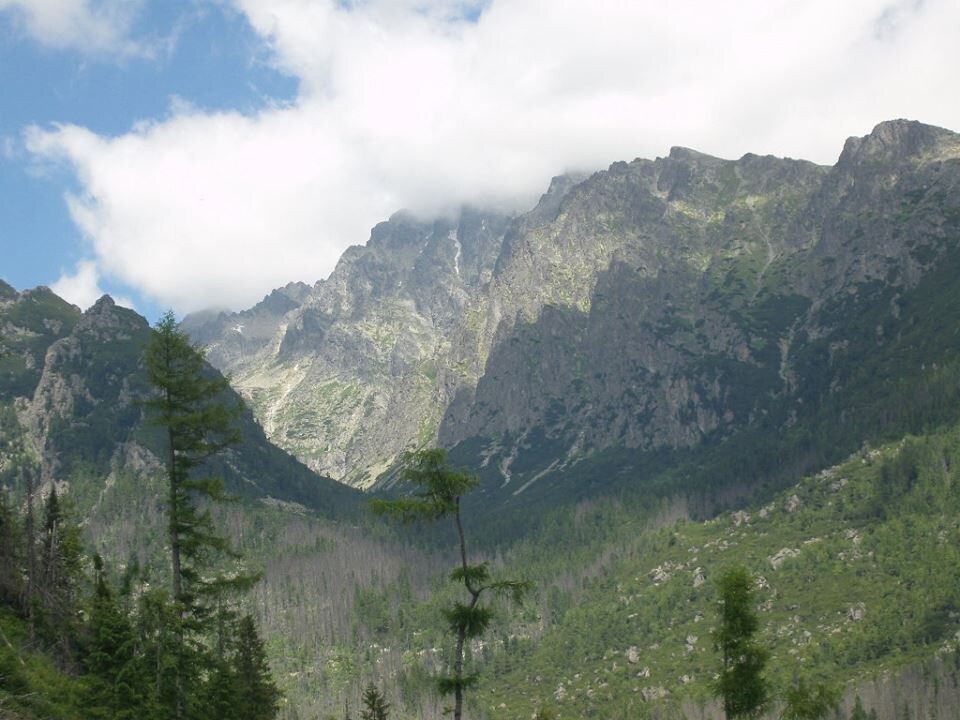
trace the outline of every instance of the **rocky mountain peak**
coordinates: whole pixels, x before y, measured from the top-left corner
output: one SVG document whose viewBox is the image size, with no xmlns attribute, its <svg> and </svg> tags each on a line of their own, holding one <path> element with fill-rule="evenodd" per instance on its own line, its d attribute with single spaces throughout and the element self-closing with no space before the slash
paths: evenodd
<svg viewBox="0 0 960 720">
<path fill-rule="evenodd" d="M 77 325 L 76 332 L 81 333 L 91 333 L 101 338 L 120 335 L 126 338 L 130 333 L 145 329 L 146 321 L 132 310 L 117 305 L 110 295 L 105 294 L 92 306 L 82 314 Z"/>
<path fill-rule="evenodd" d="M 553 177 L 546 193 L 541 196 L 538 203 L 531 213 L 538 221 L 551 222 L 556 219 L 563 201 L 571 189 L 584 180 L 586 175 L 571 173 Z"/>
<path fill-rule="evenodd" d="M 805 379 L 820 389 L 821 369 L 803 375 L 792 366 L 810 368 L 803 346 L 841 324 L 820 307 L 831 297 L 853 297 L 861 286 L 898 272 L 904 289 L 914 286 L 940 252 L 948 218 L 939 199 L 957 175 L 946 162 L 939 180 L 932 159 L 947 157 L 957 145 L 954 133 L 906 121 L 893 121 L 847 143 L 842 164 L 829 168 L 805 161 L 749 154 L 734 161 L 675 146 L 666 157 L 619 162 L 589 176 L 557 175 L 533 210 L 510 217 L 473 209 L 430 221 L 402 212 L 373 229 L 369 242 L 346 251 L 335 271 L 290 312 L 267 312 L 262 308 L 222 317 L 201 337 L 212 363 L 230 373 L 272 438 L 315 469 L 361 486 L 371 482 L 407 448 L 438 442 L 452 448 L 463 444 L 498 458 L 503 483 L 522 471 L 534 479 L 551 466 L 617 447 L 633 451 L 697 446 L 703 439 L 730 436 L 764 416 L 771 398 L 795 395 Z M 531 438 L 550 438 L 550 453 L 514 464 L 514 460 L 538 445 Z"/>
<path fill-rule="evenodd" d="M 868 136 L 848 138 L 838 162 L 839 169 L 880 163 L 896 165 L 960 156 L 960 136 L 948 130 L 914 121 L 899 119 L 879 123 Z"/>
<path fill-rule="evenodd" d="M 19 293 L 11 286 L 0 279 L 0 301 L 10 301 L 15 300 L 19 297 Z"/>
</svg>

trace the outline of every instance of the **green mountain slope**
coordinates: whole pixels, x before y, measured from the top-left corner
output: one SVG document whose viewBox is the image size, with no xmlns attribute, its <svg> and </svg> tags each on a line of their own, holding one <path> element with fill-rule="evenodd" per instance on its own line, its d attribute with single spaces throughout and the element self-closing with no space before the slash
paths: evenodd
<svg viewBox="0 0 960 720">
<path fill-rule="evenodd" d="M 156 473 L 160 451 L 159 435 L 144 422 L 143 408 L 137 403 L 148 391 L 140 360 L 150 332 L 147 322 L 133 311 L 117 306 L 106 296 L 83 314 L 44 288 L 22 293 L 8 292 L 0 304 L 0 324 L 6 355 L 6 370 L 0 377 L 0 412 L 3 446 L 0 450 L 0 483 L 22 487 L 22 467 L 33 467 L 38 475 L 37 487 L 54 483 L 68 487 L 82 513 L 89 512 L 115 490 L 114 479 L 122 475 L 139 476 Z M 241 417 L 242 444 L 219 460 L 212 469 L 224 475 L 229 491 L 250 498 L 273 497 L 280 500 L 302 503 L 328 516 L 349 517 L 360 507 L 358 494 L 314 473 L 268 442 L 249 411 Z"/>
<path fill-rule="evenodd" d="M 487 666 L 478 705 L 493 718 L 528 718 L 538 707 L 551 706 L 563 717 L 638 717 L 710 704 L 710 681 L 720 663 L 710 637 L 715 621 L 716 579 L 731 564 L 745 564 L 756 576 L 763 642 L 772 650 L 769 678 L 782 691 L 797 675 L 843 684 L 849 712 L 859 686 L 869 709 L 873 704 L 881 718 L 900 718 L 902 707 L 888 707 L 869 680 L 894 676 L 939 657 L 945 662 L 900 692 L 913 703 L 911 717 L 932 717 L 935 677 L 952 681 L 938 691 L 960 703 L 956 689 L 960 664 L 960 425 L 949 429 L 860 452 L 773 497 L 771 501 L 701 522 L 682 520 L 656 531 L 641 519 L 627 520 L 623 509 L 607 516 L 618 521 L 616 538 L 605 545 L 606 561 L 586 582 L 548 581 L 541 594 L 540 617 L 550 619 L 514 637 L 500 637 L 499 649 L 483 650 Z M 572 534 L 567 542 L 554 537 L 554 552 L 575 555 L 578 538 Z M 916 699 L 927 694 L 926 705 Z"/>
</svg>

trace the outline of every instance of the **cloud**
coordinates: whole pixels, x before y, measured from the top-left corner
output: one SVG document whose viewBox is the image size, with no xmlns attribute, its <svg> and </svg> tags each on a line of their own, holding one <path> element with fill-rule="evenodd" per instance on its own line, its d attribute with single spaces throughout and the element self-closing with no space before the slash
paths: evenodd
<svg viewBox="0 0 960 720">
<path fill-rule="evenodd" d="M 54 293 L 71 303 L 76 305 L 85 310 L 91 306 L 101 297 L 105 294 L 100 285 L 100 278 L 96 263 L 89 260 L 85 260 L 78 263 L 74 273 L 62 272 L 59 278 L 51 287 Z M 114 298 L 115 303 L 125 307 L 134 308 L 133 304 L 127 297 Z"/>
<path fill-rule="evenodd" d="M 42 45 L 58 49 L 74 49 L 86 52 L 132 55 L 144 54 L 144 48 L 129 39 L 128 32 L 142 4 L 142 0 L 0 0 L 0 11 L 8 11 L 21 28 Z"/>
<path fill-rule="evenodd" d="M 74 126 L 28 132 L 27 146 L 39 158 L 60 158 L 74 167 L 83 192 L 68 198 L 72 216 L 92 244 L 100 270 L 183 312 L 206 306 L 247 307 L 271 289 L 292 280 L 314 281 L 327 275 L 346 245 L 365 242 L 370 227 L 402 206 L 427 215 L 467 202 L 521 208 L 530 205 L 555 174 L 572 169 L 598 169 L 616 160 L 663 155 L 675 143 L 732 158 L 751 150 L 833 163 L 847 135 L 864 134 L 880 120 L 903 116 L 960 129 L 960 96 L 949 92 L 960 56 L 953 30 L 960 25 L 960 4 L 950 0 L 892 3 L 873 0 L 746 0 L 736 4 L 600 0 L 494 0 L 486 6 L 452 0 L 232 0 L 269 47 L 276 67 L 300 79 L 300 95 L 290 106 L 268 108 L 257 114 L 205 113 L 182 103 L 165 120 L 140 124 L 125 135 L 109 139 Z"/>
</svg>

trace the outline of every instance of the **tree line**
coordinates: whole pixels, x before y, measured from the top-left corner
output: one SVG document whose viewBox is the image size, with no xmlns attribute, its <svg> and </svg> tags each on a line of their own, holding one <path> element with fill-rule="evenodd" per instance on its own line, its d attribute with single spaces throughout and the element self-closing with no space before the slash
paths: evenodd
<svg viewBox="0 0 960 720">
<path fill-rule="evenodd" d="M 43 651 L 53 658 L 61 675 L 74 680 L 68 697 L 56 698 L 5 634 L 2 640 L 15 659 L 0 666 L 0 685 L 9 690 L 2 700 L 28 715 L 51 716 L 50 703 L 59 703 L 58 710 L 84 717 L 148 720 L 203 720 L 228 717 L 243 720 L 269 720 L 277 716 L 281 696 L 269 671 L 264 645 L 252 616 L 239 614 L 239 598 L 257 581 L 257 576 L 241 571 L 239 558 L 212 523 L 211 504 L 225 499 L 221 479 L 203 473 L 205 461 L 239 439 L 233 423 L 241 409 L 223 402 L 226 380 L 205 370 L 203 356 L 177 328 L 172 312 L 159 320 L 143 359 L 153 392 L 142 404 L 149 422 L 162 430 L 166 440 L 167 536 L 170 566 L 165 583 L 151 583 L 134 564 L 112 574 L 120 579 L 114 583 L 103 559 L 83 553 L 80 527 L 66 498 L 60 496 L 54 483 L 40 503 L 41 489 L 34 487 L 34 468 L 28 461 L 20 464 L 27 500 L 19 513 L 0 493 L 0 610 L 26 629 L 21 649 Z"/>
<path fill-rule="evenodd" d="M 278 715 L 280 700 L 253 617 L 239 614 L 239 599 L 257 582 L 257 576 L 243 571 L 239 556 L 216 528 L 209 509 L 225 498 L 221 480 L 204 472 L 206 460 L 240 440 L 233 424 L 241 408 L 225 403 L 226 380 L 206 369 L 203 357 L 177 328 L 170 312 L 157 325 L 144 358 L 153 393 L 141 405 L 166 438 L 167 541 L 170 568 L 164 583 L 153 586 L 134 565 L 111 570 L 100 556 L 85 556 L 79 528 L 68 501 L 51 487 L 37 513 L 34 504 L 40 496 L 29 463 L 21 468 L 27 490 L 25 507 L 18 513 L 0 492 L 0 607 L 21 620 L 28 631 L 26 646 L 48 651 L 64 674 L 77 679 L 76 715 L 81 717 L 195 720 L 211 718 L 270 719 Z M 466 692 L 477 683 L 477 675 L 469 670 L 465 646 L 485 633 L 494 615 L 486 599 L 500 593 L 520 602 L 531 584 L 519 579 L 493 579 L 488 564 L 469 562 L 460 499 L 479 484 L 476 478 L 449 466 L 442 449 L 409 453 L 404 459 L 403 478 L 420 493 L 402 500 L 374 501 L 374 510 L 408 521 L 454 520 L 459 563 L 449 575 L 464 595 L 441 611 L 455 648 L 449 673 L 436 679 L 439 692 L 453 696 L 452 716 L 462 718 Z M 757 643 L 752 579 L 743 568 L 734 568 L 721 577 L 715 643 L 721 660 L 715 689 L 728 717 L 755 717 L 780 703 L 784 719 L 807 720 L 823 717 L 837 707 L 836 690 L 797 681 L 779 701 L 772 700 L 763 673 L 767 651 Z M 375 686 L 369 685 L 363 695 L 362 720 L 386 720 L 390 705 Z M 0 663 L 0 686 L 22 690 L 23 706 L 30 711 L 30 694 L 17 663 Z M 0 641 L 14 647 L 5 635 Z"/>
</svg>

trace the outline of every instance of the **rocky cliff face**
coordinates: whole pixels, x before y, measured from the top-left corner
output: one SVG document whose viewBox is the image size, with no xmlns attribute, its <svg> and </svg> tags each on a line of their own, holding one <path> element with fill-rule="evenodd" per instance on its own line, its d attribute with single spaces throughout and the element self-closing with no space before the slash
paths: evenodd
<svg viewBox="0 0 960 720">
<path fill-rule="evenodd" d="M 81 512 L 90 512 L 111 489 L 117 476 L 154 479 L 161 474 L 162 438 L 146 420 L 140 402 L 150 391 L 141 362 L 151 332 L 146 320 L 131 310 L 118 306 L 106 295 L 83 314 L 44 287 L 19 293 L 3 283 L 0 288 L 0 485 L 22 489 L 25 471 L 33 474 L 35 486 L 59 485 L 75 497 Z M 316 476 L 285 453 L 269 444 L 253 417 L 248 412 L 239 420 L 245 442 L 220 458 L 212 469 L 224 476 L 234 492 L 253 497 L 270 496 L 304 503 L 329 512 L 336 506 L 349 515 L 358 503 L 354 493 L 327 479 Z M 160 503 L 160 497 L 151 489 L 150 503 Z M 224 402 L 240 402 L 235 395 Z"/>
<path fill-rule="evenodd" d="M 329 279 L 308 290 L 295 285 L 276 291 L 249 311 L 206 319 L 188 316 L 184 325 L 197 341 L 207 345 L 209 361 L 231 374 L 234 385 L 248 400 L 271 439 L 300 458 L 312 468 L 359 485 L 370 484 L 405 448 L 432 441 L 452 393 L 468 378 L 476 376 L 478 365 L 464 366 L 473 353 L 463 352 L 459 338 L 468 333 L 476 298 L 489 285 L 509 221 L 500 214 L 464 210 L 455 218 L 425 222 L 401 213 L 374 228 L 368 245 L 348 249 Z"/>
<path fill-rule="evenodd" d="M 960 137 L 948 131 L 908 121 L 891 121 L 847 142 L 835 167 L 750 154 L 732 162 L 675 147 L 666 158 L 617 163 L 587 178 L 557 178 L 534 210 L 510 218 L 466 209 L 456 218 L 425 223 L 400 213 L 374 229 L 368 245 L 349 249 L 330 278 L 312 287 L 282 288 L 250 311 L 188 324 L 218 367 L 230 372 L 271 438 L 316 469 L 353 484 L 368 485 L 405 449 L 433 443 L 471 448 L 461 456 L 476 467 L 494 467 L 503 487 L 514 494 L 556 469 L 608 448 L 644 449 L 693 447 L 765 422 L 785 426 L 844 386 L 858 357 L 898 335 L 904 305 L 956 248 L 960 191 Z"/>
</svg>

